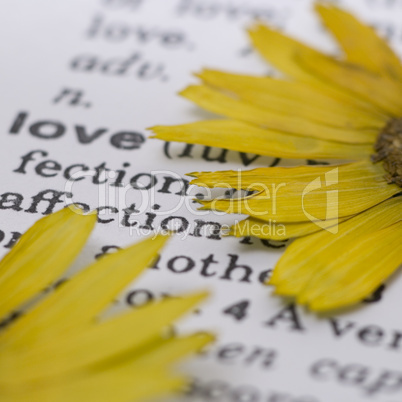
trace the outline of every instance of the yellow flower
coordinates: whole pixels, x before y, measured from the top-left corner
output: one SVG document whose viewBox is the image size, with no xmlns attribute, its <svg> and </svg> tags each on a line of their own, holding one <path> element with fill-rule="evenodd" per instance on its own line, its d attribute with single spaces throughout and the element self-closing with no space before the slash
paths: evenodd
<svg viewBox="0 0 402 402">
<path fill-rule="evenodd" d="M 169 368 L 172 363 L 188 353 L 198 350 L 212 340 L 210 335 L 199 333 L 181 337 L 169 338 L 163 335 L 166 327 L 184 313 L 189 311 L 206 296 L 202 293 L 168 299 L 103 320 L 98 319 L 99 315 L 131 281 L 135 278 L 150 264 L 166 241 L 166 236 L 160 236 L 153 240 L 149 239 L 100 259 L 46 296 L 0 332 L 0 401 L 5 402 L 63 402 L 80 401 L 95 402 L 143 401 L 147 398 L 180 389 L 186 380 L 170 372 Z M 96 215 L 83 215 L 66 208 L 35 223 L 0 263 L 0 316 L 4 317 L 56 280 L 77 256 L 92 230 L 96 221 Z"/>
<path fill-rule="evenodd" d="M 295 238 L 275 267 L 270 283 L 275 286 L 277 294 L 292 297 L 314 310 L 321 311 L 342 307 L 358 302 L 377 288 L 402 263 L 402 199 L 401 195 L 402 179 L 402 65 L 385 41 L 377 36 L 373 29 L 363 24 L 350 14 L 332 5 L 318 2 L 316 10 L 343 50 L 342 58 L 331 57 L 261 24 L 256 24 L 249 32 L 253 44 L 266 60 L 283 73 L 281 78 L 240 75 L 207 69 L 198 74 L 203 84 L 188 87 L 181 94 L 205 109 L 223 115 L 229 119 L 203 121 L 175 126 L 157 126 L 152 128 L 156 138 L 168 141 L 182 141 L 283 158 L 304 159 L 344 159 L 343 163 L 326 166 L 272 167 L 240 172 L 230 171 L 193 173 L 193 184 L 209 187 L 228 187 L 255 191 L 251 196 L 235 200 L 221 199 L 199 201 L 207 209 L 248 214 L 249 218 L 234 225 L 231 232 L 235 236 L 251 235 L 271 239 Z"/>
</svg>

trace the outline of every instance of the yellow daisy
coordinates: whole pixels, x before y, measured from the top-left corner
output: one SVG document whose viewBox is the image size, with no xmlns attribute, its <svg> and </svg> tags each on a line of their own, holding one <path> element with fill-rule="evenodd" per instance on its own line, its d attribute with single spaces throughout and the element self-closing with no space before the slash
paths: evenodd
<svg viewBox="0 0 402 402">
<path fill-rule="evenodd" d="M 402 262 L 402 197 L 398 197 L 402 191 L 402 64 L 385 41 L 376 35 L 373 29 L 363 24 L 350 14 L 330 4 L 317 3 L 316 10 L 343 50 L 342 58 L 330 57 L 258 22 L 249 32 L 253 45 L 269 63 L 282 72 L 281 78 L 240 75 L 207 69 L 198 74 L 203 84 L 188 87 L 180 94 L 205 109 L 223 115 L 228 119 L 204 121 L 175 126 L 157 126 L 152 128 L 156 138 L 168 141 L 181 141 L 284 158 L 329 159 L 345 161 L 329 166 L 272 167 L 243 171 L 202 172 L 192 174 L 196 179 L 191 183 L 209 187 L 228 187 L 255 191 L 250 196 L 233 200 L 226 199 L 202 200 L 203 208 L 245 214 L 251 217 L 234 225 L 231 233 L 236 236 L 250 235 L 271 239 L 295 238 L 275 267 L 270 283 L 275 286 L 277 294 L 292 297 L 314 310 L 323 311 L 356 303 L 376 289 Z M 276 230 L 267 230 L 268 225 L 275 225 Z"/>
<path fill-rule="evenodd" d="M 150 264 L 166 241 L 165 235 L 153 239 L 149 239 L 100 259 L 54 290 L 15 320 L 8 324 L 0 333 L 0 398 L 2 402 L 64 402 L 79 401 L 96 402 L 143 401 L 148 398 L 180 389 L 186 381 L 169 370 L 172 363 L 187 354 L 198 350 L 211 341 L 211 335 L 199 333 L 181 337 L 167 337 L 165 329 L 176 319 L 193 308 L 206 296 L 202 293 L 168 299 L 103 320 L 98 319 L 99 315 L 131 281 L 135 278 Z M 5 317 L 55 281 L 72 262 L 83 247 L 96 222 L 96 215 L 83 215 L 66 208 L 35 223 L 0 263 L 0 316 Z"/>
</svg>

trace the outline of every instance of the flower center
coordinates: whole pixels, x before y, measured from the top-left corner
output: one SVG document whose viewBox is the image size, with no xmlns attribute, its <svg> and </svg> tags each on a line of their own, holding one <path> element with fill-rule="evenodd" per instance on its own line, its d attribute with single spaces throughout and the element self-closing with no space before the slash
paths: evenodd
<svg viewBox="0 0 402 402">
<path fill-rule="evenodd" d="M 402 187 L 402 118 L 392 118 L 381 131 L 378 136 L 374 147 L 376 154 L 372 155 L 372 161 L 375 163 L 381 161 L 383 162 L 383 166 L 387 173 L 385 177 L 388 183 L 394 183 Z"/>
</svg>

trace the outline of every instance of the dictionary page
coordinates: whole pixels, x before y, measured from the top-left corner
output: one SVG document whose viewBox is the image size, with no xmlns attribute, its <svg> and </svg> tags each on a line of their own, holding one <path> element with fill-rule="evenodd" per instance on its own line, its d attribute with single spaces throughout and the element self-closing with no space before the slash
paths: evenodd
<svg viewBox="0 0 402 402">
<path fill-rule="evenodd" d="M 198 82 L 193 74 L 205 67 L 240 73 L 263 75 L 275 73 L 250 46 L 246 30 L 257 18 L 324 51 L 340 52 L 334 41 L 321 25 L 310 0 L 57 0 L 3 0 L 0 5 L 1 88 L 0 143 L 0 253 L 5 255 L 25 230 L 41 217 L 74 202 L 87 210 L 97 209 L 99 222 L 83 252 L 70 271 L 69 276 L 100 256 L 138 241 L 163 229 L 176 232 L 156 262 L 135 285 L 128 286 L 110 311 L 134 308 L 164 297 L 172 297 L 195 290 L 208 289 L 211 293 L 210 300 L 176 326 L 175 331 L 209 330 L 217 334 L 217 341 L 206 352 L 190 358 L 177 368 L 194 380 L 186 396 L 174 396 L 170 401 L 190 402 L 207 401 L 232 402 L 316 402 L 363 401 L 402 402 L 402 317 L 400 313 L 402 283 L 397 276 L 358 307 L 335 315 L 319 316 L 272 295 L 272 288 L 264 284 L 288 243 L 245 238 L 222 237 L 219 229 L 245 217 L 198 210 L 193 198 L 206 196 L 206 190 L 188 185 L 187 172 L 225 170 L 288 165 L 290 161 L 182 143 L 168 143 L 150 138 L 148 127 L 159 124 L 171 125 L 219 117 L 203 111 L 176 94 L 188 84 Z M 402 55 L 402 0 L 345 0 L 336 2 L 378 28 L 398 54 Z"/>
</svg>

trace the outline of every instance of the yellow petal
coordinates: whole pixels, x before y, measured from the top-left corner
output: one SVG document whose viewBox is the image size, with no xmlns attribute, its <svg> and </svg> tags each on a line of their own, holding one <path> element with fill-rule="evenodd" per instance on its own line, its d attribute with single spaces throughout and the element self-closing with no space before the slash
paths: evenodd
<svg viewBox="0 0 402 402">
<path fill-rule="evenodd" d="M 76 257 L 86 242 L 96 222 L 96 214 L 84 215 L 66 208 L 56 213 L 45 217 L 37 222 L 23 235 L 19 241 L 0 263 L 0 292 L 2 296 L 0 302 L 0 318 L 8 313 L 58 279 Z"/>
<path fill-rule="evenodd" d="M 246 214 L 261 220 L 283 222 L 302 222 L 308 220 L 319 221 L 350 216 L 365 210 L 402 191 L 399 186 L 388 184 L 384 178 L 384 171 L 382 167 L 371 163 L 362 161 L 345 165 L 327 167 L 327 172 L 321 175 L 322 167 L 318 167 L 316 176 L 297 175 L 298 168 L 288 168 L 294 171 L 294 176 L 288 180 L 279 176 L 274 180 L 263 180 L 259 183 L 253 183 L 253 188 L 259 189 L 257 193 L 243 198 L 219 198 L 211 200 L 197 200 L 205 210 L 216 210 L 228 213 Z M 314 173 L 314 167 L 310 170 Z"/>
<path fill-rule="evenodd" d="M 269 222 L 251 217 L 238 222 L 232 226 L 229 234 L 238 237 L 250 236 L 262 239 L 277 240 L 277 241 L 300 237 L 317 232 L 324 229 L 329 229 L 334 226 L 345 220 L 347 218 L 335 219 L 329 219 L 325 221 L 319 226 L 315 223 L 311 221 L 299 222 L 277 222 L 275 219 Z"/>
<path fill-rule="evenodd" d="M 402 80 L 402 66 L 398 58 L 388 45 L 386 41 L 378 36 L 373 28 L 362 23 L 355 17 L 349 13 L 335 6 L 328 3 L 323 4 L 318 3 L 315 7 L 326 26 L 333 34 L 344 50 L 348 61 L 355 64 L 361 65 L 374 72 L 383 75 L 387 75 L 391 78 Z"/>
<path fill-rule="evenodd" d="M 203 333 L 197 333 L 191 335 L 160 341 L 150 347 L 144 347 L 134 356 L 130 353 L 121 356 L 118 363 L 109 361 L 102 370 L 80 371 L 70 376 L 50 379 L 40 387 L 28 388 L 24 393 L 24 384 L 18 384 L 18 389 L 12 389 L 9 398 L 4 401 L 9 402 L 25 401 L 40 402 L 47 400 L 60 402 L 64 401 L 81 400 L 85 397 L 85 401 L 102 401 L 109 402 L 112 394 L 113 402 L 142 401 L 147 397 L 159 395 L 168 392 L 173 392 L 183 388 L 186 382 L 183 378 L 173 376 L 167 369 L 168 365 L 189 354 L 200 350 L 214 339 L 211 335 Z"/>
<path fill-rule="evenodd" d="M 50 338 L 62 333 L 80 330 L 83 325 L 88 325 L 94 322 L 98 314 L 111 303 L 126 286 L 137 277 L 148 267 L 159 251 L 165 244 L 168 238 L 167 236 L 159 236 L 154 239 L 150 238 L 129 247 L 103 257 L 79 273 L 49 296 L 28 314 L 21 317 L 3 336 L 1 343 L 3 347 L 11 343 L 14 348 L 16 344 L 23 344 L 28 339 L 36 339 L 36 342 L 46 342 Z"/>
<path fill-rule="evenodd" d="M 371 109 L 377 112 L 381 110 L 365 100 L 359 99 L 349 93 L 342 88 L 336 88 L 323 81 L 313 72 L 305 69 L 300 63 L 299 55 L 302 54 L 307 58 L 321 57 L 323 54 L 312 48 L 305 45 L 300 42 L 281 33 L 267 26 L 260 24 L 256 24 L 253 28 L 248 31 L 253 44 L 262 55 L 270 63 L 287 75 L 296 79 L 302 82 L 306 82 L 325 92 L 339 101 Z"/>
<path fill-rule="evenodd" d="M 402 221 L 375 232 L 366 234 L 354 239 L 335 259 L 329 259 L 326 266 L 321 270 L 315 273 L 298 296 L 298 302 L 309 305 L 312 310 L 321 311 L 344 307 L 362 300 L 378 288 L 402 263 Z"/>
<path fill-rule="evenodd" d="M 248 170 L 240 170 L 235 171 L 231 170 L 227 171 L 207 172 L 196 172 L 188 173 L 187 175 L 195 178 L 189 184 L 205 187 L 227 187 L 246 190 L 255 190 L 259 191 L 265 189 L 267 185 L 274 184 L 278 185 L 285 182 L 303 182 L 307 184 L 318 176 L 323 175 L 333 168 L 326 165 L 322 166 L 318 165 L 303 165 L 294 167 L 267 167 Z M 353 165 L 349 164 L 340 165 L 345 172 L 349 171 L 360 166 L 366 167 L 367 162 L 361 162 Z"/>
<path fill-rule="evenodd" d="M 93 386 L 85 385 L 88 395 L 93 395 L 102 398 L 101 394 L 104 390 L 104 381 L 106 381 L 107 386 L 113 394 L 113 401 L 118 401 L 137 400 L 142 401 L 147 396 L 155 396 L 167 391 L 172 392 L 184 387 L 185 383 L 183 378 L 173 376 L 167 369 L 170 364 L 187 355 L 200 350 L 212 341 L 213 337 L 209 334 L 201 333 L 192 334 L 192 335 L 162 340 L 157 342 L 149 347 L 144 346 L 138 353 L 134 355 L 130 352 L 119 358 L 118 365 L 110 365 L 110 360 L 105 367 L 105 371 L 98 372 L 98 370 L 89 383 Z M 117 393 L 113 392 L 113 384 L 115 388 L 124 377 L 128 380 L 131 375 L 131 382 L 118 386 L 124 388 Z"/>
<path fill-rule="evenodd" d="M 329 57 L 319 54 L 312 56 L 305 53 L 300 53 L 299 58 L 300 62 L 306 69 L 316 76 L 321 78 L 322 80 L 351 93 L 359 97 L 381 109 L 390 116 L 394 116 L 399 117 L 402 109 L 402 100 L 400 94 L 402 91 L 402 84 L 392 80 L 384 76 L 379 76 L 362 69 L 355 65 L 351 64 L 347 64 Z"/>
<path fill-rule="evenodd" d="M 318 122 L 329 126 L 349 128 L 372 128 L 381 129 L 386 123 L 387 117 L 377 114 L 356 105 L 341 102 L 318 90 L 313 86 L 307 83 L 293 82 L 267 77 L 261 77 L 233 74 L 208 69 L 204 69 L 201 73 L 196 75 L 206 83 L 221 90 L 228 91 L 236 95 L 241 99 L 254 105 L 283 114 Z"/>
<path fill-rule="evenodd" d="M 313 77 L 295 62 L 294 56 L 301 50 L 307 54 L 312 56 L 320 53 L 312 48 L 296 40 L 285 35 L 274 29 L 262 24 L 258 23 L 248 30 L 253 45 L 267 61 L 282 72 L 301 81 L 316 81 Z"/>
<path fill-rule="evenodd" d="M 161 331 L 174 320 L 190 310 L 208 295 L 204 292 L 184 297 L 168 299 L 123 314 L 74 334 L 71 338 L 68 333 L 57 336 L 28 350 L 14 349 L 10 347 L 2 351 L 2 357 L 0 361 L 0 369 L 2 373 L 2 381 L 11 383 L 61 375 L 75 370 L 94 365 L 128 351 L 143 347 L 154 338 L 160 335 Z M 25 345 L 29 345 L 31 340 L 28 338 Z"/>
<path fill-rule="evenodd" d="M 341 255 L 361 236 L 366 235 L 382 229 L 399 221 L 400 217 L 401 200 L 399 197 L 395 197 L 373 207 L 340 224 L 336 234 L 325 231 L 321 231 L 308 236 L 296 239 L 288 248 L 275 268 L 269 283 L 276 287 L 276 292 L 281 295 L 292 296 L 296 296 L 300 294 L 308 283 L 316 273 L 324 269 L 332 260 L 336 260 Z"/>
<path fill-rule="evenodd" d="M 199 106 L 209 111 L 223 115 L 227 117 L 257 125 L 263 127 L 296 135 L 353 144 L 372 144 L 375 140 L 378 130 L 376 129 L 366 129 L 364 130 L 332 127 L 298 117 L 294 114 L 280 114 L 274 111 L 262 108 L 231 97 L 205 86 L 190 86 L 180 94 L 195 103 Z"/>
<path fill-rule="evenodd" d="M 81 378 L 72 378 L 68 377 L 60 381 L 53 381 L 30 387 L 26 384 L 20 384 L 18 388 L 6 388 L 2 394 L 2 402 L 42 402 L 47 401 L 51 402 L 55 401 L 60 402 L 82 401 L 91 402 L 123 402 L 132 401 L 143 402 L 149 398 L 170 392 L 180 391 L 185 384 L 185 379 L 180 377 L 174 377 L 167 372 L 162 370 L 141 370 L 124 367 L 124 369 L 115 368 L 114 370 L 99 373 L 83 372 Z"/>
<path fill-rule="evenodd" d="M 201 144 L 214 147 L 219 147 L 238 151 L 285 158 L 310 158 L 347 159 L 351 160 L 367 158 L 372 152 L 372 145 L 350 145 L 310 138 L 305 138 L 272 130 L 263 129 L 239 122 L 228 120 L 210 120 L 175 126 L 155 126 L 150 129 L 156 134 L 152 137 L 167 141 L 175 141 Z"/>
</svg>

